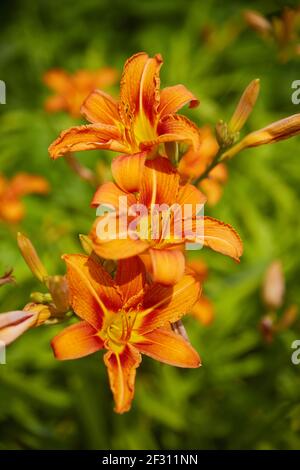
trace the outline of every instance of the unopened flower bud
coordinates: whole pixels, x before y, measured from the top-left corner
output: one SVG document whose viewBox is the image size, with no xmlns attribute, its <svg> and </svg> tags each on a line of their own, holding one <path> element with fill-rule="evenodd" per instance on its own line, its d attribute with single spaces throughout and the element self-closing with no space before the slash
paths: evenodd
<svg viewBox="0 0 300 470">
<path fill-rule="evenodd" d="M 254 147 L 275 142 L 289 138 L 294 136 L 300 133 L 300 114 L 296 114 L 275 122 L 259 130 L 253 132 L 249 134 L 243 139 L 238 143 L 229 149 L 230 150 L 225 151 L 220 159 L 220 161 L 228 160 L 234 156 L 238 153 L 247 148 Z"/>
<path fill-rule="evenodd" d="M 49 276 L 46 283 L 51 295 L 55 309 L 56 313 L 60 313 L 63 314 L 67 312 L 70 308 L 69 299 L 69 292 L 67 280 L 66 276 L 55 275 L 57 276 Z"/>
<path fill-rule="evenodd" d="M 21 233 L 19 231 L 17 238 L 19 248 L 24 259 L 26 263 L 32 272 L 34 276 L 36 276 L 42 283 L 48 275 L 47 271 L 40 259 L 33 245 L 29 239 Z"/>
<path fill-rule="evenodd" d="M 254 79 L 256 80 L 251 81 L 244 91 L 228 125 L 228 129 L 230 133 L 236 133 L 241 130 L 252 111 L 257 99 L 259 92 L 260 87 L 260 83 L 259 79 Z"/>
</svg>

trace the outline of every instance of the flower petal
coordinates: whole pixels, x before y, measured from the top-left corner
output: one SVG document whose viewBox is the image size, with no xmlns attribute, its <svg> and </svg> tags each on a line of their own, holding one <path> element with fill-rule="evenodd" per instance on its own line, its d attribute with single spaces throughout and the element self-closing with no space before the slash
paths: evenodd
<svg viewBox="0 0 300 470">
<path fill-rule="evenodd" d="M 23 204 L 21 200 L 13 198 L 14 199 L 2 200 L 2 203 L 0 207 L 0 220 L 2 219 L 7 222 L 12 223 L 17 223 L 21 220 L 22 220 L 25 214 L 25 209 Z"/>
<path fill-rule="evenodd" d="M 84 125 L 71 128 L 62 132 L 58 138 L 50 145 L 49 150 L 51 158 L 56 159 L 70 152 L 99 149 L 107 149 L 122 152 L 126 152 L 127 150 L 126 146 L 122 143 L 122 137 L 119 130 L 116 126 L 101 124 L 92 124 L 90 125 Z"/>
<path fill-rule="evenodd" d="M 53 350 L 55 357 L 60 360 L 77 359 L 91 354 L 103 348 L 103 342 L 97 334 L 96 330 L 91 325 L 85 321 L 81 321 L 66 328 L 56 336 L 55 336 L 51 342 L 51 346 Z"/>
<path fill-rule="evenodd" d="M 25 173 L 18 173 L 11 181 L 9 187 L 9 192 L 16 197 L 20 197 L 25 195 L 34 193 L 37 194 L 45 194 L 49 192 L 49 184 L 46 179 L 42 177 L 37 175 L 33 175 Z"/>
<path fill-rule="evenodd" d="M 178 166 L 178 170 L 181 176 L 187 179 L 195 178 L 201 175 L 206 169 L 219 150 L 219 146 L 215 136 L 209 126 L 205 126 L 199 129 L 200 141 L 199 146 L 196 150 L 191 146 L 186 153 L 181 158 Z"/>
<path fill-rule="evenodd" d="M 101 328 L 103 312 L 109 309 L 116 311 L 120 308 L 122 304 L 121 297 L 113 280 L 108 273 L 104 270 L 102 266 L 91 258 L 85 255 L 64 255 L 63 257 L 67 266 L 67 277 L 70 294 L 70 304 L 77 315 L 91 325 L 97 330 Z"/>
<path fill-rule="evenodd" d="M 239 261 L 240 256 L 242 255 L 243 249 L 242 241 L 237 233 L 233 228 L 233 227 L 218 220 L 210 217 L 204 217 L 204 239 L 203 241 L 204 245 L 218 252 L 231 257 L 237 261 Z"/>
<path fill-rule="evenodd" d="M 214 318 L 214 307 L 210 299 L 202 295 L 199 300 L 195 303 L 191 310 L 191 314 L 196 318 L 204 325 L 209 325 L 213 322 Z"/>
<path fill-rule="evenodd" d="M 134 395 L 134 389 L 136 370 L 141 361 L 141 356 L 137 349 L 130 345 L 126 345 L 124 349 L 121 353 L 117 354 L 112 351 L 107 352 L 104 357 L 104 361 L 108 371 L 109 380 L 115 403 L 115 411 L 118 413 L 124 413 L 130 409 L 132 400 Z"/>
<path fill-rule="evenodd" d="M 121 79 L 120 104 L 119 112 L 126 125 L 130 125 L 133 118 L 140 114 L 145 114 L 152 124 L 156 115 L 159 102 L 159 71 L 162 64 L 162 57 L 158 54 L 151 59 L 146 53 L 142 52 L 134 55 L 126 61 Z"/>
<path fill-rule="evenodd" d="M 70 88 L 71 84 L 71 79 L 70 75 L 63 70 L 59 69 L 51 69 L 44 74 L 43 79 L 44 82 L 47 86 L 55 91 L 60 94 L 64 94 Z"/>
<path fill-rule="evenodd" d="M 179 186 L 179 175 L 173 167 L 168 159 L 163 157 L 158 157 L 152 160 L 146 160 L 144 167 L 141 181 L 139 202 L 148 207 L 152 204 L 164 204 L 171 205 L 175 202 Z"/>
<path fill-rule="evenodd" d="M 118 239 L 107 241 L 100 241 L 97 237 L 94 230 L 94 234 L 91 234 L 94 249 L 97 255 L 106 259 L 112 259 L 116 260 L 121 259 L 125 259 L 130 257 L 135 256 L 147 250 L 149 246 L 148 242 L 140 240 L 134 240 L 129 238 L 125 239 Z"/>
<path fill-rule="evenodd" d="M 193 108 L 199 105 L 199 100 L 183 85 L 179 84 L 174 86 L 167 87 L 162 90 L 160 94 L 160 104 L 158 109 L 158 113 L 162 116 L 170 114 L 174 114 L 180 109 L 188 103 L 190 108 Z"/>
<path fill-rule="evenodd" d="M 120 120 L 117 101 L 113 99 L 110 95 L 102 91 L 97 89 L 92 92 L 85 100 L 81 107 L 81 113 L 89 122 L 94 123 L 100 123 L 108 125 L 116 125 Z"/>
<path fill-rule="evenodd" d="M 67 106 L 66 100 L 63 96 L 57 95 L 53 95 L 55 96 L 51 96 L 46 99 L 44 105 L 44 109 L 49 113 L 53 113 L 64 110 Z"/>
<path fill-rule="evenodd" d="M 205 195 L 198 189 L 193 185 L 191 184 L 186 184 L 181 186 L 178 193 L 176 202 L 182 206 L 183 208 L 185 204 L 187 204 L 192 205 L 193 213 L 197 214 L 197 206 L 204 205 L 207 199 Z"/>
<path fill-rule="evenodd" d="M 146 158 L 146 152 L 136 154 L 132 155 L 121 155 L 113 159 L 111 167 L 112 174 L 114 179 L 119 187 L 125 191 L 132 192 L 136 192 L 140 189 L 140 184 L 141 176 Z"/>
<path fill-rule="evenodd" d="M 199 186 L 207 196 L 207 203 L 209 206 L 213 206 L 217 204 L 221 197 L 223 192 L 223 188 L 221 184 L 217 180 L 206 178 L 201 182 Z"/>
<path fill-rule="evenodd" d="M 144 142 L 140 145 L 142 149 L 146 149 L 153 146 L 157 144 L 168 142 L 186 142 L 193 145 L 194 149 L 198 149 L 200 144 L 200 139 L 199 132 L 197 127 L 194 123 L 184 116 L 178 115 L 165 115 L 159 122 L 157 129 L 159 137 L 153 140 Z"/>
<path fill-rule="evenodd" d="M 117 185 L 112 182 L 106 182 L 99 187 L 95 193 L 92 200 L 91 205 L 93 207 L 98 207 L 99 205 L 110 206 L 114 207 L 117 212 L 118 212 L 120 202 L 120 198 L 126 198 L 128 208 L 129 206 L 137 202 L 135 197 L 133 194 L 129 194 L 120 189 Z"/>
<path fill-rule="evenodd" d="M 143 305 L 143 310 L 137 320 L 136 328 L 140 334 L 144 334 L 154 330 L 170 322 L 175 322 L 189 311 L 190 311 L 200 294 L 200 284 L 193 274 L 185 274 L 178 283 L 171 287 L 164 286 L 156 283 L 151 286 L 145 295 Z"/>
<path fill-rule="evenodd" d="M 150 249 L 149 252 L 151 257 L 152 265 L 152 277 L 154 282 L 157 282 L 167 286 L 175 284 L 181 279 L 184 274 L 185 266 L 185 259 L 184 255 L 180 250 L 170 249 Z"/>
<path fill-rule="evenodd" d="M 123 298 L 123 302 L 126 303 L 132 298 L 136 298 L 144 289 L 146 282 L 146 273 L 145 268 L 141 260 L 137 257 L 133 257 L 123 260 L 119 260 L 115 280 L 122 294 Z"/>
<path fill-rule="evenodd" d="M 184 339 L 180 335 L 164 329 L 157 329 L 144 335 L 142 341 L 138 343 L 135 343 L 135 347 L 142 353 L 151 357 L 156 360 L 178 367 L 189 368 L 197 368 L 202 364 L 199 356 L 195 349 Z"/>
</svg>

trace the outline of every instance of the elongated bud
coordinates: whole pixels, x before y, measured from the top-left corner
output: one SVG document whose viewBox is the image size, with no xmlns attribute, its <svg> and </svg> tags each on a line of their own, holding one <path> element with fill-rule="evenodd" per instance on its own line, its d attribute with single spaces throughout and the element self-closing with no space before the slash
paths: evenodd
<svg viewBox="0 0 300 470">
<path fill-rule="evenodd" d="M 66 276 L 55 275 L 57 276 L 48 276 L 46 283 L 52 297 L 55 308 L 57 314 L 64 314 L 70 309 L 69 298 L 69 292 L 67 280 Z"/>
<path fill-rule="evenodd" d="M 251 81 L 244 91 L 237 106 L 229 123 L 228 128 L 229 132 L 233 134 L 241 130 L 252 111 L 256 102 L 259 93 L 260 87 L 260 83 L 259 79 L 254 79 L 256 80 Z"/>
<path fill-rule="evenodd" d="M 91 254 L 93 251 L 93 244 L 91 239 L 87 235 L 79 234 L 79 237 L 81 245 L 84 251 L 87 255 L 91 255 Z"/>
<path fill-rule="evenodd" d="M 19 248 L 24 259 L 26 263 L 32 272 L 34 276 L 35 276 L 42 282 L 49 276 L 46 269 L 42 263 L 33 245 L 29 239 L 21 233 L 19 231 L 17 238 Z"/>
<path fill-rule="evenodd" d="M 247 148 L 254 147 L 279 141 L 292 137 L 300 133 L 300 114 L 296 114 L 275 122 L 259 130 L 253 132 L 249 134 L 237 144 L 225 152 L 223 154 L 219 161 L 227 160 L 231 158 L 241 151 Z"/>
<path fill-rule="evenodd" d="M 268 308 L 275 309 L 279 308 L 282 306 L 285 290 L 285 282 L 282 267 L 281 261 L 274 261 L 267 270 L 264 281 L 262 294 L 263 300 L 265 304 Z"/>
<path fill-rule="evenodd" d="M 245 11 L 244 12 L 244 18 L 248 25 L 253 29 L 258 32 L 263 34 L 267 34 L 271 32 L 272 28 L 272 26 L 270 22 L 263 16 L 259 13 L 253 10 L 247 10 Z"/>
</svg>

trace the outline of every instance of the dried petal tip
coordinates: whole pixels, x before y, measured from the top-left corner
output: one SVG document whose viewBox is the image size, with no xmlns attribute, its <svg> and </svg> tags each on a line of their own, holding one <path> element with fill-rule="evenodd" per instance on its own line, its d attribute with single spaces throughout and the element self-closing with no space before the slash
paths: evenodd
<svg viewBox="0 0 300 470">
<path fill-rule="evenodd" d="M 256 102 L 259 93 L 260 87 L 260 79 L 256 79 L 251 81 L 244 91 L 237 106 L 231 119 L 228 126 L 230 133 L 235 133 L 240 131 L 244 125 L 252 111 Z"/>
<path fill-rule="evenodd" d="M 15 281 L 13 274 L 13 269 L 11 269 L 7 271 L 0 277 L 0 287 L 6 284 L 12 283 L 16 282 Z"/>
<path fill-rule="evenodd" d="M 34 247 L 29 239 L 21 233 L 19 232 L 17 236 L 17 240 L 19 248 L 24 259 L 26 263 L 32 272 L 34 276 L 35 276 L 42 282 L 49 276 L 37 253 Z"/>
</svg>

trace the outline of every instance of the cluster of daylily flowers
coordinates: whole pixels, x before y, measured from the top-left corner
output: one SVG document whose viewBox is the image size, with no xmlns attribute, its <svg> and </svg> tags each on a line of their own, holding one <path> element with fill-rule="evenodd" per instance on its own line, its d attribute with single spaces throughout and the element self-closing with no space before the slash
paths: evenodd
<svg viewBox="0 0 300 470">
<path fill-rule="evenodd" d="M 170 365 L 187 368 L 198 368 L 201 363 L 199 355 L 190 343 L 181 321 L 184 314 L 193 314 L 208 324 L 211 320 L 211 306 L 201 292 L 201 285 L 208 269 L 199 261 L 187 262 L 186 249 L 189 243 L 197 243 L 238 261 L 242 253 L 242 240 L 230 225 L 199 213 L 198 208 L 207 201 L 214 205 L 220 197 L 228 174 L 224 162 L 246 148 L 277 141 L 300 133 L 300 115 L 295 115 L 256 131 L 239 140 L 239 133 L 252 110 L 258 95 L 259 80 L 252 81 L 243 94 L 229 123 L 221 121 L 216 125 L 216 137 L 207 126 L 200 128 L 186 117 L 177 113 L 185 104 L 193 108 L 199 104 L 197 98 L 182 84 L 161 89 L 159 75 L 163 60 L 159 54 L 152 58 L 145 53 L 138 53 L 126 61 L 121 79 L 119 100 L 115 99 L 102 90 L 95 89 L 95 73 L 89 81 L 86 74 L 81 74 L 82 79 L 71 77 L 61 71 L 50 71 L 45 79 L 58 94 L 47 101 L 46 107 L 51 110 L 66 109 L 75 117 L 84 90 L 86 96 L 79 109 L 89 123 L 65 130 L 49 147 L 50 158 L 69 157 L 74 152 L 102 149 L 110 150 L 120 153 L 112 161 L 111 170 L 114 181 L 106 181 L 98 187 L 92 200 L 92 207 L 112 207 L 119 236 L 108 231 L 105 237 L 99 237 L 98 226 L 112 217 L 99 211 L 88 236 L 79 236 L 85 254 L 63 254 L 67 272 L 65 276 L 49 275 L 30 241 L 20 233 L 18 243 L 24 258 L 33 273 L 47 287 L 48 293 L 34 293 L 24 309 L 0 315 L 0 340 L 7 345 L 31 327 L 58 322 L 69 318 L 72 314 L 80 320 L 64 329 L 51 342 L 56 359 L 76 359 L 103 349 L 116 412 L 122 413 L 130 409 L 134 393 L 135 375 L 143 354 Z M 152 212 L 157 205 L 166 207 L 172 221 L 177 220 L 180 226 L 187 225 L 191 230 L 178 233 L 171 228 L 167 235 L 163 217 L 159 216 L 154 238 Z M 133 220 L 132 208 L 141 205 L 147 210 L 141 215 L 133 237 L 128 229 Z M 103 84 L 111 83 L 115 74 L 106 69 Z M 127 202 L 125 226 L 119 199 Z M 193 229 L 200 220 L 203 230 L 199 233 Z M 187 216 L 183 210 L 186 204 L 193 208 Z M 175 207 L 171 215 L 169 209 Z"/>
</svg>

